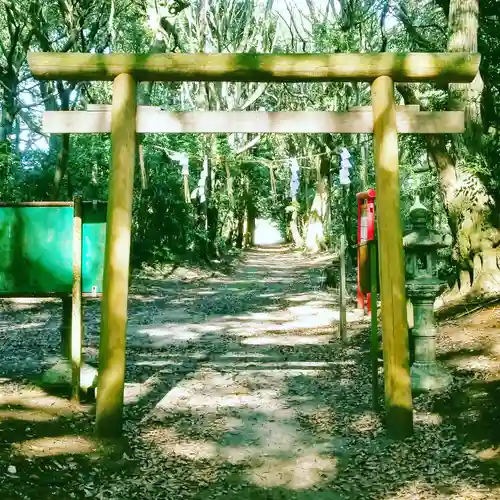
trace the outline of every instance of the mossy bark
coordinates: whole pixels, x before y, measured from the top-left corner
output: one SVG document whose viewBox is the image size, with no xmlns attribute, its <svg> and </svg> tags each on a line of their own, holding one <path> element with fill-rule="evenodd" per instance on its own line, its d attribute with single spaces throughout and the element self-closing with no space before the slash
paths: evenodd
<svg viewBox="0 0 500 500">
<path fill-rule="evenodd" d="M 429 154 L 437 170 L 442 196 L 450 228 L 454 237 L 453 257 L 457 267 L 457 279 L 452 291 L 450 298 L 467 295 L 482 296 L 500 292 L 500 221 L 497 204 L 480 176 L 478 166 L 482 166 L 487 162 L 482 153 L 482 132 L 481 100 L 484 85 L 479 71 L 471 84 L 453 84 L 449 86 L 449 108 L 464 110 L 466 122 L 466 134 L 452 138 L 431 135 L 425 137 Z M 477 48 L 477 40 L 479 5 L 478 0 L 450 0 L 449 6 L 449 32 L 448 51 L 453 52 L 458 51 L 475 52 Z M 413 91 L 406 85 L 401 85 L 397 87 L 407 104 L 420 104 Z"/>
</svg>

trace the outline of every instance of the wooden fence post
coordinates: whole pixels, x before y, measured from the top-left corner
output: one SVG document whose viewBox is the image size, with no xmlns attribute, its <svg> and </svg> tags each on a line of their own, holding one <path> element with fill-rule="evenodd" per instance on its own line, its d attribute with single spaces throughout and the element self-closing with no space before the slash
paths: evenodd
<svg viewBox="0 0 500 500">
<path fill-rule="evenodd" d="M 396 117 L 393 80 L 387 76 L 380 76 L 372 84 L 372 100 L 374 127 L 374 152 L 377 192 L 377 219 L 379 250 L 382 329 L 382 336 L 384 359 L 385 402 L 387 414 L 386 426 L 389 433 L 397 438 L 405 438 L 413 433 L 413 418 L 409 363 L 408 335 L 406 313 L 406 301 L 402 231 L 400 217 L 400 202 L 398 140 L 396 126 Z"/>
<path fill-rule="evenodd" d="M 347 342 L 347 330 L 346 307 L 346 255 L 345 257 L 346 249 L 346 238 L 344 234 L 341 234 L 340 249 L 340 298 L 339 296 L 340 304 L 339 312 L 340 316 L 339 320 L 340 336 L 342 342 Z"/>
<path fill-rule="evenodd" d="M 62 307 L 62 315 L 60 328 L 61 340 L 61 355 L 63 359 L 67 360 L 71 359 L 71 339 L 72 331 L 71 333 L 72 315 L 72 295 L 66 295 L 61 297 Z"/>
<path fill-rule="evenodd" d="M 99 363 L 99 376 L 96 413 L 96 433 L 103 437 L 116 437 L 121 435 L 125 373 L 125 358 L 131 231 L 136 132 L 136 82 L 130 74 L 123 73 L 116 77 L 113 84 L 111 140 L 112 144 L 112 160 L 109 184 L 106 243 L 104 271 Z"/>
<path fill-rule="evenodd" d="M 71 330 L 71 355 L 72 377 L 72 399 L 79 402 L 80 380 L 82 357 L 82 334 L 83 330 L 82 291 L 82 207 L 81 197 L 74 197 L 74 204 L 73 227 L 73 268 Z"/>
<path fill-rule="evenodd" d="M 371 328 L 371 347 L 372 369 L 372 401 L 374 412 L 379 412 L 379 406 L 378 399 L 379 395 L 378 388 L 378 362 L 379 348 L 377 308 L 377 302 L 378 288 L 377 283 L 378 279 L 377 256 L 377 240 L 372 240 L 368 242 L 370 263 L 370 274 Z"/>
</svg>

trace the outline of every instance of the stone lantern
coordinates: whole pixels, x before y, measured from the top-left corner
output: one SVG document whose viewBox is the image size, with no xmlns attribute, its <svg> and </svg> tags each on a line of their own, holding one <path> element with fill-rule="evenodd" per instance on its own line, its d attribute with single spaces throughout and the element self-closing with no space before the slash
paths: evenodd
<svg viewBox="0 0 500 500">
<path fill-rule="evenodd" d="M 428 227 L 429 211 L 420 201 L 418 197 L 410 210 L 411 232 L 403 238 L 403 245 L 405 249 L 407 283 L 406 288 L 408 296 L 412 304 L 414 317 L 412 333 L 414 348 L 414 358 L 411 370 L 411 378 L 412 388 L 415 392 L 438 391 L 447 387 L 452 381 L 451 375 L 436 362 L 436 339 L 437 331 L 434 313 L 434 301 L 444 287 L 444 283 L 437 278 L 437 249 L 451 245 L 451 236 L 442 234 Z"/>
</svg>

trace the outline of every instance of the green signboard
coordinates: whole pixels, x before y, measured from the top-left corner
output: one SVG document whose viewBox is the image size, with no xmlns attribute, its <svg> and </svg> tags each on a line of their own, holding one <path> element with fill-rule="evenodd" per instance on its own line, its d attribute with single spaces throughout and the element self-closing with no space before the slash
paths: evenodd
<svg viewBox="0 0 500 500">
<path fill-rule="evenodd" d="M 106 223 L 107 203 L 102 203 L 82 202 L 83 213 L 82 270 L 82 289 L 83 293 L 102 293 L 104 265 L 104 259 L 106 236 Z"/>
<path fill-rule="evenodd" d="M 73 225 L 73 206 L 37 206 L 20 204 L 13 206 L 0 206 L 0 295 L 18 295 L 71 294 L 72 286 Z M 83 217 L 82 266 L 82 293 L 102 293 L 102 284 L 106 230 L 106 203 L 82 202 Z"/>
</svg>

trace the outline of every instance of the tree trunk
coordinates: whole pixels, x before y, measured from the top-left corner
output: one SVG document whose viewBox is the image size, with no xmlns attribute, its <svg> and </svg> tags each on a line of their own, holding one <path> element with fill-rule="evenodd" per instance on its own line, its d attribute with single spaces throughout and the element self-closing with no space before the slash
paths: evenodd
<svg viewBox="0 0 500 500">
<path fill-rule="evenodd" d="M 290 231 L 294 245 L 298 248 L 303 247 L 304 241 L 300 233 L 298 222 L 298 214 L 299 206 L 296 195 L 292 200 L 292 207 L 290 219 Z"/>
<path fill-rule="evenodd" d="M 3 91 L 3 104 L 0 110 L 0 142 L 7 142 L 13 133 L 13 127 L 17 109 L 15 100 L 17 95 L 17 91 L 18 81 L 16 76 L 12 71 L 7 71 L 5 78 L 1 78 L 0 82 L 4 88 Z"/>
<path fill-rule="evenodd" d="M 206 209 L 205 213 L 206 217 L 207 255 L 211 258 L 218 255 L 216 242 L 217 236 L 219 211 L 214 194 L 214 188 L 213 184 L 214 178 L 214 163 L 216 155 L 216 151 L 214 137 L 212 136 L 207 138 L 206 148 L 207 160 L 207 175 L 205 189 L 205 195 L 206 199 L 205 204 Z"/>
<path fill-rule="evenodd" d="M 245 219 L 245 212 L 241 211 L 238 217 L 237 224 L 236 244 L 236 248 L 240 249 L 243 248 L 244 233 Z"/>
<path fill-rule="evenodd" d="M 70 134 L 51 134 L 49 141 L 49 154 L 47 159 L 46 168 L 55 165 L 53 178 L 52 193 L 49 194 L 52 200 L 58 200 L 60 196 L 63 181 L 68 169 L 69 162 L 70 138 Z M 74 87 L 65 88 L 61 82 L 58 82 L 57 88 L 61 104 L 59 107 L 55 96 L 50 96 L 54 90 L 51 85 L 46 82 L 40 82 L 40 88 L 46 111 L 69 111 L 70 95 Z"/>
<path fill-rule="evenodd" d="M 481 107 L 481 97 L 484 86 L 479 70 L 471 84 L 449 84 L 449 108 L 456 110 L 464 110 L 467 126 L 465 135 L 469 148 L 477 152 L 481 149 L 482 128 Z M 478 48 L 477 38 L 478 34 L 479 0 L 452 0 L 449 5 L 449 29 L 448 52 L 477 52 Z"/>
<path fill-rule="evenodd" d="M 425 136 L 429 155 L 436 167 L 449 225 L 454 238 L 453 256 L 457 266 L 458 278 L 452 294 L 480 296 L 500 291 L 499 247 L 500 237 L 498 211 L 494 200 L 479 176 L 471 166 L 475 164 L 484 165 L 486 159 L 482 156 L 480 137 L 482 130 L 480 104 L 480 99 L 483 83 L 479 73 L 470 85 L 456 84 L 450 86 L 450 107 L 465 110 L 467 132 L 463 137 L 455 138 L 450 146 L 450 139 L 442 136 Z M 449 4 L 449 19 L 450 35 L 448 47 L 450 51 L 477 51 L 478 0 L 452 0 Z M 419 102 L 412 90 L 406 85 L 402 85 L 397 87 L 407 104 L 418 104 Z"/>
<path fill-rule="evenodd" d="M 466 168 L 466 163 L 461 159 L 466 155 L 442 155 L 446 150 L 441 139 L 441 147 L 434 149 L 432 156 L 438 168 L 441 186 L 444 196 L 450 225 L 455 236 L 455 258 L 459 265 L 460 273 L 456 289 L 462 293 L 472 292 L 476 294 L 484 294 L 500 290 L 500 272 L 498 265 L 500 234 L 498 227 L 497 209 L 493 200 L 479 176 Z M 471 84 L 450 84 L 450 109 L 464 109 L 466 125 L 465 143 L 469 153 L 469 161 L 485 163 L 481 153 L 482 139 L 481 97 L 484 85 L 479 71 Z M 479 15 L 479 0 L 451 0 L 449 4 L 449 29 L 450 33 L 448 48 L 449 52 L 458 51 L 477 52 L 478 21 Z M 462 149 L 458 143 L 457 151 Z M 437 142 L 433 137 L 431 141 Z"/>
<path fill-rule="evenodd" d="M 0 107 L 0 167 L 1 171 L 0 176 L 2 183 L 7 187 L 9 179 L 9 172 L 11 171 L 13 146 L 12 145 L 11 135 L 13 132 L 13 126 L 17 110 L 15 104 L 15 98 L 17 90 L 17 78 L 11 72 L 7 72 L 6 78 L 0 78 L 0 85 L 4 85 L 3 94 L 3 101 Z M 4 190 L 1 191 L 5 194 Z"/>
<path fill-rule="evenodd" d="M 500 289 L 500 273 L 496 261 L 497 246 L 500 241 L 500 233 L 494 220 L 495 208 L 492 198 L 488 194 L 485 187 L 479 178 L 468 170 L 459 158 L 455 158 L 447 152 L 444 140 L 430 137 L 428 141 L 430 154 L 438 170 L 440 184 L 450 227 L 454 236 L 454 259 L 458 265 L 459 277 L 454 291 L 465 294 L 471 291 L 480 294 Z M 495 266 L 490 262 L 494 253 Z"/>
<path fill-rule="evenodd" d="M 256 214 L 254 205 L 250 203 L 247 213 L 247 230 L 245 236 L 245 247 L 250 247 L 254 246 L 255 238 L 256 218 Z"/>
<path fill-rule="evenodd" d="M 327 246 L 331 248 L 332 217 L 331 193 L 332 189 L 332 179 L 330 167 L 330 158 L 326 154 L 320 157 L 320 175 L 322 176 L 325 190 L 324 196 L 325 198 L 325 206 L 324 225 L 325 241 Z"/>
<path fill-rule="evenodd" d="M 257 211 L 253 197 L 252 188 L 250 179 L 248 179 L 246 194 L 246 224 L 245 243 L 245 247 L 250 247 L 254 245 L 255 238 L 255 231 L 256 223 Z"/>
<path fill-rule="evenodd" d="M 315 160 L 318 161 L 317 170 L 317 180 L 315 196 L 311 207 L 306 230 L 305 244 L 308 251 L 315 253 L 326 248 L 325 227 L 325 221 L 329 211 L 328 175 L 319 160 Z"/>
<path fill-rule="evenodd" d="M 69 134 L 61 134 L 61 144 L 60 149 L 58 153 L 56 165 L 54 174 L 53 195 L 53 200 L 58 200 L 61 192 L 62 182 L 68 170 L 69 158 L 70 138 Z"/>
</svg>

